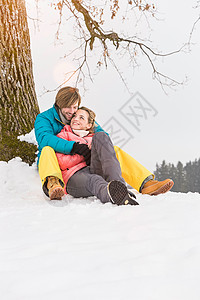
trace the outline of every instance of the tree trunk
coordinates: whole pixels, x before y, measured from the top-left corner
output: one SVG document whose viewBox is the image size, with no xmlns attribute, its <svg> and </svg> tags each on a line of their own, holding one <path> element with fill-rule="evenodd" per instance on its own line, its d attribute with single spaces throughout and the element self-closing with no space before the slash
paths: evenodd
<svg viewBox="0 0 200 300">
<path fill-rule="evenodd" d="M 35 159 L 36 146 L 18 140 L 17 136 L 28 133 L 32 130 L 36 116 L 39 113 L 39 109 L 36 97 L 32 67 L 32 61 L 30 47 L 30 39 L 27 21 L 27 16 L 25 4 L 25 0 L 0 0 L 0 160 L 7 161 L 14 157 L 18 156 L 22 158 L 22 160 L 31 164 Z"/>
</svg>

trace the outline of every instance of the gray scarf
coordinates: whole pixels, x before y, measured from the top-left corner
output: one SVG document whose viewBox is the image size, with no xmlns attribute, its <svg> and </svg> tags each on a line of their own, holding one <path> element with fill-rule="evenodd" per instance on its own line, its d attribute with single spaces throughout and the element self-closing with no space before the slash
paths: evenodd
<svg viewBox="0 0 200 300">
<path fill-rule="evenodd" d="M 64 123 L 66 125 L 70 125 L 70 120 L 67 120 L 63 114 L 62 113 L 59 107 L 58 109 L 58 113 L 60 118 L 63 124 Z"/>
</svg>

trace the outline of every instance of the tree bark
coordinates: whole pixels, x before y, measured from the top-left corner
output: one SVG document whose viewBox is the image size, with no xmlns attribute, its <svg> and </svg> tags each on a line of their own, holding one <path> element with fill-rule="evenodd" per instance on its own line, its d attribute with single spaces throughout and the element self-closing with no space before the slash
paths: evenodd
<svg viewBox="0 0 200 300">
<path fill-rule="evenodd" d="M 32 130 L 36 116 L 39 112 L 39 109 L 36 96 L 33 76 L 31 50 L 30 49 L 30 40 L 25 3 L 25 0 L 0 0 L 0 160 L 4 160 L 7 161 L 14 157 L 19 156 L 25 161 L 31 164 L 35 159 L 35 154 L 36 146 L 18 140 L 17 136 L 28 133 Z"/>
</svg>

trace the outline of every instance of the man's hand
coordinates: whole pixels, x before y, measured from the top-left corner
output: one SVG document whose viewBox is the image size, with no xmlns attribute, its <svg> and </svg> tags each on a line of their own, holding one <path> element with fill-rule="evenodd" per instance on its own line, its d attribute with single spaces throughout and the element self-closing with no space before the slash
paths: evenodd
<svg viewBox="0 0 200 300">
<path fill-rule="evenodd" d="M 73 154 L 77 154 L 82 155 L 85 159 L 87 165 L 91 164 L 90 163 L 91 154 L 91 150 L 89 148 L 86 144 L 80 144 L 77 142 L 75 142 L 71 151 L 72 156 Z"/>
</svg>

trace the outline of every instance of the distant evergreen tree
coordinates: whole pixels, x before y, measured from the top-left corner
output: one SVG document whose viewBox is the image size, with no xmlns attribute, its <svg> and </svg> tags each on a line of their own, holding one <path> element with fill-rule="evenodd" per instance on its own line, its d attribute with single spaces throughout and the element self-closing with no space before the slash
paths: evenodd
<svg viewBox="0 0 200 300">
<path fill-rule="evenodd" d="M 157 168 L 154 174 L 155 174 L 158 179 L 159 177 L 159 180 L 163 180 L 167 178 L 165 177 L 168 177 L 169 172 L 168 167 L 165 161 L 164 159 L 162 163 L 160 167 L 157 163 L 156 168 Z"/>
<path fill-rule="evenodd" d="M 193 183 L 194 191 L 196 191 L 200 189 L 200 176 L 199 178 L 200 174 L 200 159 L 198 160 L 196 159 L 193 164 L 193 173 L 194 181 Z"/>
<path fill-rule="evenodd" d="M 156 177 L 157 180 L 163 180 L 167 178 L 171 178 L 174 182 L 174 187 L 173 185 L 172 191 L 179 192 L 200 192 L 200 159 L 195 159 L 195 161 L 193 162 L 187 162 L 185 166 L 179 161 L 175 167 L 172 163 L 167 164 L 165 160 L 160 164 L 162 165 L 156 164 L 156 170 L 154 173 Z"/>
<path fill-rule="evenodd" d="M 186 185 L 187 191 L 189 191 L 194 192 L 195 188 L 194 190 L 194 175 L 193 168 L 193 164 L 190 160 L 190 162 L 186 163 L 185 169 L 186 173 Z"/>
<path fill-rule="evenodd" d="M 179 161 L 177 165 L 177 169 L 176 182 L 176 191 L 179 191 L 186 192 L 186 177 L 185 170 L 182 163 Z"/>
<path fill-rule="evenodd" d="M 177 191 L 177 186 L 176 182 L 177 174 L 178 172 L 177 167 L 174 166 L 174 164 L 169 164 L 169 169 L 168 178 L 170 178 L 174 181 L 174 185 L 172 190 L 175 191 Z"/>
</svg>

